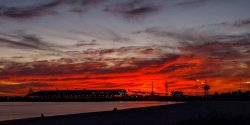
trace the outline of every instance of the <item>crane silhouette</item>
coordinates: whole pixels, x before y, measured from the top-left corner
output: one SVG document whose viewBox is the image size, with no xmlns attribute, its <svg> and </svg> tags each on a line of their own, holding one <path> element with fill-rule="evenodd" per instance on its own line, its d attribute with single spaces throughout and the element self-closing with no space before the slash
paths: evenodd
<svg viewBox="0 0 250 125">
<path fill-rule="evenodd" d="M 197 79 L 193 79 L 193 78 L 191 79 L 195 81 L 202 86 L 204 91 L 204 96 L 205 96 L 209 95 L 209 90 L 211 89 L 210 86 L 210 84 L 209 86 L 206 80 L 204 81 L 206 82 L 201 82 L 201 81 Z"/>
</svg>

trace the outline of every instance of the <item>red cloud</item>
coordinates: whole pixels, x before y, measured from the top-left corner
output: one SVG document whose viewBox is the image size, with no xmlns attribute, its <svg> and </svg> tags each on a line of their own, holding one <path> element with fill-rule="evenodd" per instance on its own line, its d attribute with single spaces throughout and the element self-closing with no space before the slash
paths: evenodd
<svg viewBox="0 0 250 125">
<path fill-rule="evenodd" d="M 78 54 L 89 54 L 90 60 L 77 63 L 70 59 L 61 64 L 59 60 L 34 62 L 22 64 L 20 63 L 13 63 L 7 67 L 1 69 L 0 76 L 1 80 L 5 81 L 9 81 L 21 84 L 33 82 L 50 86 L 32 86 L 27 84 L 24 88 L 19 90 L 17 94 L 25 94 L 27 88 L 31 87 L 36 90 L 47 89 L 99 89 L 115 89 L 113 88 L 134 89 L 150 92 L 151 90 L 151 81 L 154 81 L 155 85 L 155 91 L 161 93 L 165 93 L 165 82 L 169 81 L 169 91 L 177 90 L 181 90 L 185 92 L 195 91 L 199 85 L 191 79 L 196 79 L 207 80 L 211 87 L 211 91 L 222 91 L 236 88 L 239 78 L 245 81 L 249 81 L 250 74 L 248 73 L 250 69 L 249 53 L 241 52 L 238 48 L 244 48 L 245 45 L 240 42 L 230 43 L 218 43 L 211 43 L 185 46 L 181 48 L 181 54 L 172 54 L 164 53 L 158 48 L 145 48 L 145 47 L 134 49 L 133 47 L 105 50 L 100 50 L 96 51 L 92 50 L 83 52 L 74 52 Z M 111 53 L 118 53 L 122 54 L 130 52 L 145 54 L 155 54 L 159 56 L 156 58 L 143 58 L 139 57 L 123 58 L 104 58 L 100 60 L 91 59 L 91 57 L 102 56 Z M 238 58 L 232 56 L 232 52 L 236 54 Z"/>
</svg>

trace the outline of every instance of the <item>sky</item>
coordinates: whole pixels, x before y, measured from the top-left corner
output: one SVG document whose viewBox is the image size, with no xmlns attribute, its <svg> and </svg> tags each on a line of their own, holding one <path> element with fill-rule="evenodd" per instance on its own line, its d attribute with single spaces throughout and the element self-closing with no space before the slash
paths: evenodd
<svg viewBox="0 0 250 125">
<path fill-rule="evenodd" d="M 225 92 L 240 89 L 246 90 L 250 80 L 250 0 L 0 0 L 0 96 L 11 95 L 25 95 L 31 87 L 34 91 L 47 90 L 84 89 L 122 89 L 149 92 L 151 91 L 151 82 L 154 82 L 154 91 L 157 93 L 164 93 L 172 91 L 197 92 L 201 91 L 202 85 L 194 80 L 206 81 L 211 87 L 211 92 Z"/>
</svg>

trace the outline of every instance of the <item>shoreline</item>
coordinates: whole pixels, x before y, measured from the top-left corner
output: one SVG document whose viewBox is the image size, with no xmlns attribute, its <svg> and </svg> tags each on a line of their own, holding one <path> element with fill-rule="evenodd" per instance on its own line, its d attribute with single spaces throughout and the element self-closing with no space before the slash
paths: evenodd
<svg viewBox="0 0 250 125">
<path fill-rule="evenodd" d="M 193 101 L 195 102 L 177 103 L 179 104 L 156 106 L 146 107 L 126 109 L 114 111 L 108 111 L 85 113 L 73 114 L 54 116 L 50 116 L 43 118 L 34 118 L 20 119 L 14 120 L 0 121 L 0 125 L 42 125 L 46 124 L 51 125 L 57 124 L 58 125 L 72 125 L 70 124 L 79 125 L 101 125 L 134 124 L 142 124 L 146 125 L 155 124 L 159 125 L 168 124 L 168 125 L 175 124 L 180 121 L 187 120 L 191 118 L 206 117 L 213 113 L 225 114 L 229 114 L 230 116 L 245 115 L 250 116 L 250 102 L 246 101 Z"/>
<path fill-rule="evenodd" d="M 98 111 L 90 112 L 78 113 L 68 114 L 56 115 L 48 116 L 44 115 L 45 120 L 47 118 L 51 119 L 52 118 L 66 117 L 70 116 L 68 117 L 72 117 L 82 115 L 93 115 L 103 113 L 119 112 L 121 112 L 133 110 L 138 110 L 152 108 L 156 108 L 164 106 L 164 107 L 167 106 L 179 104 L 183 104 L 181 102 L 177 102 L 179 103 L 164 105 L 151 106 L 143 107 L 137 107 L 133 108 L 121 109 L 114 107 L 117 109 L 112 109 L 104 111 Z M 15 119 L 0 121 L 0 125 L 1 125 L 2 121 L 3 123 L 6 122 L 21 121 L 31 120 L 38 119 L 43 119 L 40 117 L 32 117 L 28 118 L 25 118 Z"/>
<path fill-rule="evenodd" d="M 104 111 L 111 111 L 115 108 L 120 109 L 118 110 L 144 107 L 157 106 L 164 105 L 168 105 L 177 103 L 181 103 L 179 102 L 167 101 L 161 102 L 163 101 L 119 101 L 113 102 L 115 101 L 112 101 L 108 102 L 0 102 L 0 121 L 12 120 L 39 117 L 41 116 L 41 112 L 44 116 L 52 116 L 65 115 L 83 113 L 99 112 Z"/>
</svg>

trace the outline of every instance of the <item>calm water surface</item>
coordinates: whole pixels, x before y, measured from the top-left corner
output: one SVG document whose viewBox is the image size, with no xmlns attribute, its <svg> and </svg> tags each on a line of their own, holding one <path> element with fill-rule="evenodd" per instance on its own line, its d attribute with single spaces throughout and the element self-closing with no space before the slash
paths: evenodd
<svg viewBox="0 0 250 125">
<path fill-rule="evenodd" d="M 132 101 L 128 101 L 124 102 L 123 101 L 119 102 L 0 102 L 0 121 L 16 119 L 35 117 L 40 117 L 41 112 L 42 113 L 46 116 L 63 115 L 68 114 L 83 113 L 90 112 L 107 111 L 112 110 L 115 106 L 118 110 L 120 109 L 124 109 L 140 107 L 156 106 L 161 105 L 165 105 L 176 104 L 176 102 L 168 102 L 148 101 L 138 101 L 140 102 Z"/>
</svg>

